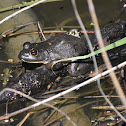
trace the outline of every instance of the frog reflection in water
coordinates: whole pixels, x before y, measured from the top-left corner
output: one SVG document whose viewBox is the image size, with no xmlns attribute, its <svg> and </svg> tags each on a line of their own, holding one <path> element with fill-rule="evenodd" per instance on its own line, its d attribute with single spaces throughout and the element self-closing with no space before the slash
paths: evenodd
<svg viewBox="0 0 126 126">
<path fill-rule="evenodd" d="M 79 38 L 75 37 L 76 36 L 69 35 L 62 33 L 61 34 L 57 34 L 49 39 L 43 42 L 39 43 L 32 43 L 28 42 L 24 43 L 23 48 L 23 49 L 19 54 L 19 59 L 20 59 L 25 62 L 32 63 L 40 63 L 47 64 L 50 70 L 52 65 L 56 60 L 62 59 L 74 57 L 84 55 L 88 52 L 87 51 L 86 43 Z M 88 69 L 87 70 L 89 64 L 87 63 L 70 63 L 69 61 L 68 69 L 69 73 L 73 75 L 78 75 L 85 74 Z M 56 70 L 60 69 L 63 65 L 66 65 L 66 63 L 57 63 L 57 64 L 53 66 L 55 67 L 52 69 Z M 70 62 L 75 62 L 73 61 L 72 61 Z M 86 67 L 86 71 L 85 69 Z"/>
</svg>

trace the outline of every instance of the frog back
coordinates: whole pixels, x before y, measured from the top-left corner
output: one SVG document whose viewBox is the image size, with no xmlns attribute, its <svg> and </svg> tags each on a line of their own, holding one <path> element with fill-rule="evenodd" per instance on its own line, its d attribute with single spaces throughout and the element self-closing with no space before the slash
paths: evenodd
<svg viewBox="0 0 126 126">
<path fill-rule="evenodd" d="M 79 56 L 83 55 L 87 53 L 87 48 L 85 44 L 81 39 L 70 35 L 64 34 L 57 34 L 53 37 L 52 37 L 46 41 L 42 43 L 44 44 L 43 48 L 48 52 L 48 55 L 51 61 L 52 60 L 61 59 L 68 58 L 72 57 Z M 46 47 L 45 45 L 46 43 Z"/>
</svg>

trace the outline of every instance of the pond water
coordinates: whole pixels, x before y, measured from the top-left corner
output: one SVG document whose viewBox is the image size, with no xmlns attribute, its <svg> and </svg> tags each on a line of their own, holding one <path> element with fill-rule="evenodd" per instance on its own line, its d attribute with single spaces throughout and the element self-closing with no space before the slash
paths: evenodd
<svg viewBox="0 0 126 126">
<path fill-rule="evenodd" d="M 58 2 L 48 3 L 41 5 L 39 5 L 33 8 L 34 12 L 36 13 L 38 18 L 39 18 L 40 22 L 42 22 L 44 26 L 57 26 L 62 25 L 60 26 L 67 25 L 78 25 L 77 21 L 75 17 L 71 3 L 71 1 L 69 0 L 63 0 L 65 1 Z M 106 1 L 95 0 L 92 2 L 94 2 L 97 14 L 100 24 L 101 25 L 105 24 L 113 20 L 120 10 L 122 6 L 122 3 L 120 1 L 116 0 Z M 78 0 L 76 1 L 78 10 L 80 15 L 81 16 L 83 21 L 87 28 L 88 28 L 92 27 L 90 25 L 91 21 L 92 23 L 88 9 L 87 2 L 86 0 Z"/>
<path fill-rule="evenodd" d="M 78 23 L 75 17 L 73 9 L 70 0 L 63 0 L 65 1 L 56 2 L 52 2 L 38 5 L 34 7 L 28 11 L 22 13 L 10 20 L 2 24 L 0 32 L 2 33 L 9 29 L 13 28 L 19 25 L 38 20 L 40 23 L 42 28 L 47 27 L 68 26 L 78 26 Z M 18 63 L 20 60 L 18 59 L 18 55 L 20 51 L 23 47 L 22 48 L 23 43 L 27 41 L 34 42 L 39 42 L 40 40 L 38 35 L 33 34 L 31 35 L 25 35 L 10 37 L 2 39 L 0 39 L 0 60 L 2 60 L 6 61 L 9 59 L 13 59 L 14 63 Z M 117 18 L 116 17 L 121 10 L 123 5 L 123 3 L 118 0 L 105 1 L 97 0 L 93 0 L 96 9 L 96 13 L 101 27 L 116 19 L 117 20 L 124 18 L 124 12 L 121 16 Z M 86 0 L 76 0 L 79 13 L 88 31 L 89 30 L 93 30 L 93 26 L 90 24 L 92 23 L 88 9 L 87 2 Z M 90 125 L 89 120 L 95 119 L 96 113 L 95 113 L 88 108 L 87 107 L 85 111 L 89 118 L 88 120 L 88 118 L 83 111 L 83 109 L 81 109 L 75 113 L 75 116 L 71 116 L 76 122 L 79 117 L 80 119 L 79 126 L 83 126 L 84 121 L 86 126 Z M 22 126 L 38 126 L 43 124 L 42 119 L 42 117 L 44 121 L 51 112 L 51 110 L 47 111 L 39 111 L 26 121 L 26 123 Z M 75 100 L 68 103 L 66 104 L 72 104 L 71 106 L 62 108 L 62 110 L 67 112 L 67 110 L 76 108 L 81 104 L 89 101 L 91 100 L 86 100 L 82 101 L 81 97 L 79 100 Z M 9 0 L 12 2 L 8 2 L 8 0 L 7 0 L 0 2 L 0 6 L 1 8 L 18 4 L 24 0 L 20 0 L 18 3 L 16 0 Z M 66 96 L 68 97 L 72 97 L 78 95 L 76 94 L 86 93 L 86 91 L 93 87 L 94 89 L 94 84 L 88 86 Z M 37 29 L 36 25 L 31 25 L 24 28 L 19 29 L 12 33 L 18 33 Z M 4 74 L 3 69 L 7 68 L 11 69 L 11 65 L 7 63 L 4 63 L 0 62 L 0 74 Z M 72 125 L 68 123 L 61 119 L 59 119 L 61 120 L 49 126 L 57 126 L 62 125 L 68 126 Z M 12 11 L 0 13 L 0 20 L 7 16 L 7 15 L 16 11 L 17 10 L 12 10 Z M 28 105 L 32 103 L 31 102 L 25 103 L 19 102 L 19 105 L 18 103 L 19 108 L 18 109 Z M 24 118 L 25 113 L 20 116 L 13 118 L 16 120 L 15 118 L 22 119 L 23 116 Z M 0 87 L 4 86 L 3 85 L 3 80 L 1 79 L 0 83 Z M 54 120 L 57 117 L 61 115 L 56 115 L 56 117 L 54 116 L 50 121 Z M 9 108 L 10 110 L 14 110 L 14 108 L 10 104 Z M 15 76 L 15 72 L 12 79 L 13 80 L 16 75 Z M 55 102 L 60 102 L 57 100 L 55 100 Z M 68 84 L 72 83 L 71 80 Z M 56 28 L 52 30 L 56 30 L 58 29 Z M 74 101 L 74 104 L 70 103 Z M 16 109 L 16 107 L 18 106 L 14 105 Z M 57 30 L 62 30 L 63 29 L 59 29 Z M 26 0 L 26 2 L 28 1 L 30 0 Z M 66 29 L 64 30 L 68 30 L 70 29 Z M 11 125 L 15 125 L 15 122 L 14 124 Z M 98 91 L 97 94 L 99 94 Z M 97 91 L 97 86 L 96 89 Z"/>
</svg>

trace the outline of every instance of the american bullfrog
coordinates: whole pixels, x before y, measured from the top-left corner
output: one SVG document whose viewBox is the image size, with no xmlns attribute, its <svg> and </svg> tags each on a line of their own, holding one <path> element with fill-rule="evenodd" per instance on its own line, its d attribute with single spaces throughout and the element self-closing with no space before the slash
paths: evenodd
<svg viewBox="0 0 126 126">
<path fill-rule="evenodd" d="M 121 20 L 123 21 L 119 21 L 114 23 L 110 23 L 108 24 L 102 28 L 101 28 L 100 32 L 101 31 L 102 36 L 105 46 L 106 46 L 123 38 L 126 37 L 126 20 Z M 90 38 L 93 46 L 94 46 L 94 49 L 97 50 L 98 48 L 98 43 L 96 37 L 96 35 L 92 35 Z"/>
<path fill-rule="evenodd" d="M 67 66 L 65 66 L 61 69 L 55 71 L 55 75 L 51 70 L 47 68 L 48 66 L 47 64 L 51 63 L 56 60 L 64 58 L 67 58 L 80 55 L 83 55 L 87 53 L 87 47 L 85 43 L 78 38 L 70 35 L 64 34 L 56 34 L 55 36 L 43 42 L 39 43 L 32 43 L 28 42 L 24 43 L 24 49 L 20 52 L 19 57 L 22 60 L 26 62 L 35 63 L 42 63 L 46 64 L 41 66 L 43 67 L 40 67 L 30 72 L 28 72 L 21 76 L 14 84 L 15 85 L 8 86 L 11 88 L 16 89 L 26 94 L 30 93 L 31 91 L 31 95 L 33 95 L 37 93 L 45 90 L 50 83 L 50 82 L 54 82 L 57 77 L 62 76 L 67 73 Z M 103 38 L 107 38 L 107 42 L 111 43 L 120 39 L 126 36 L 125 31 L 126 30 L 125 26 L 125 22 L 119 22 L 121 23 L 110 24 L 104 27 L 101 31 Z M 70 67 L 68 66 L 69 71 L 70 73 L 78 75 L 78 72 L 83 74 L 87 72 L 89 73 L 93 66 L 93 65 L 85 61 L 85 63 L 79 61 L 75 61 L 70 63 Z M 118 53 L 118 55 L 113 54 L 111 57 L 113 61 L 113 59 L 117 59 L 120 57 L 121 60 L 125 60 L 126 54 L 126 49 L 124 45 L 122 49 Z M 6 92 L 1 96 L 0 97 L 0 101 L 6 99 L 6 100 L 10 99 L 11 100 L 15 99 L 14 94 L 10 92 Z M 97 43 L 95 35 L 93 35 L 90 37 L 94 46 L 94 48 Z M 123 61 L 117 60 L 121 63 Z"/>
<path fill-rule="evenodd" d="M 81 56 L 87 54 L 89 51 L 88 47 L 86 43 L 86 39 L 85 41 L 83 41 L 79 38 L 74 36 L 62 33 L 61 34 L 57 34 L 49 39 L 45 41 L 39 43 L 35 43 L 25 42 L 23 46 L 23 50 L 19 53 L 19 59 L 20 59 L 25 62 L 32 63 L 40 63 L 47 64 L 47 66 L 48 66 L 50 70 L 52 65 L 56 60 L 63 59 L 72 57 Z M 101 29 L 101 32 L 105 45 L 107 45 L 116 41 L 126 36 L 126 21 L 119 21 L 121 22 L 111 23 L 107 25 Z M 71 61 L 72 62 L 69 62 L 68 68 L 69 73 L 76 76 L 84 74 L 88 71 L 90 70 L 91 65 L 88 63 L 82 62 L 84 63 L 79 63 Z M 110 58 L 113 59 L 117 59 L 121 48 L 122 51 L 122 47 L 120 48 L 121 47 L 114 49 L 108 53 Z M 94 48 L 94 50 L 97 50 L 98 49 L 98 45 L 97 40 L 95 35 L 91 35 L 93 36 L 90 36 L 91 41 Z M 64 65 L 67 65 L 63 63 L 58 63 L 52 68 L 55 70 L 59 69 L 60 68 Z M 98 59 L 101 59 L 101 56 L 99 56 L 100 58 Z"/>
<path fill-rule="evenodd" d="M 49 64 L 54 64 L 52 63 L 56 61 L 56 60 L 68 58 L 72 57 L 81 56 L 87 53 L 87 48 L 86 43 L 79 38 L 74 36 L 63 33 L 59 34 L 57 34 L 54 36 L 45 41 L 39 43 L 35 43 L 25 42 L 23 46 L 23 50 L 19 53 L 19 59 L 20 59 L 25 62 L 32 63 L 39 63 L 48 64 L 48 65 L 51 70 L 51 65 Z M 76 65 L 78 66 L 78 63 L 73 63 L 75 64 L 70 63 L 73 65 L 69 65 L 69 73 L 72 73 L 72 75 L 77 74 L 77 68 L 75 71 Z M 59 63 L 54 66 L 55 71 L 56 70 L 62 67 L 65 64 Z M 82 65 L 80 65 L 82 69 Z M 86 65 L 87 67 L 87 64 Z"/>
<path fill-rule="evenodd" d="M 122 20 L 114 23 L 110 23 L 105 26 L 102 28 L 100 28 L 101 33 L 103 40 L 105 46 L 106 46 L 119 40 L 125 37 L 126 37 L 126 20 Z M 126 44 L 121 46 L 120 46 L 117 48 L 115 48 L 111 50 L 107 51 L 109 57 L 112 64 L 113 65 L 115 65 L 119 64 L 119 63 L 124 61 L 126 57 L 126 52 L 125 54 L 126 48 Z M 98 50 L 99 48 L 98 42 L 97 41 L 95 33 L 94 35 L 91 35 L 90 38 L 92 44 L 94 49 L 94 51 Z M 97 56 L 99 63 L 100 61 L 103 65 L 103 61 L 101 62 L 102 59 L 101 54 L 98 54 Z M 116 60 L 119 59 L 121 60 Z M 90 54 L 90 51 L 89 52 Z"/>
<path fill-rule="evenodd" d="M 57 78 L 58 77 L 62 77 L 66 75 L 67 73 L 67 68 L 65 67 L 62 69 L 55 71 L 55 75 L 53 72 L 53 71 L 46 68 L 46 65 L 42 65 L 41 67 L 36 68 L 36 69 L 29 72 L 27 72 L 23 74 L 18 78 L 16 78 L 14 82 L 7 86 L 5 87 L 10 88 L 11 88 L 22 92 L 28 95 L 32 96 L 42 92 L 46 91 L 48 85 L 50 85 L 50 84 L 55 82 Z M 10 101 L 12 101 L 19 98 L 21 98 L 23 97 L 19 95 L 9 91 L 4 92 L 1 96 L 0 94 L 0 101 L 5 101 L 5 102 L 9 100 Z"/>
</svg>

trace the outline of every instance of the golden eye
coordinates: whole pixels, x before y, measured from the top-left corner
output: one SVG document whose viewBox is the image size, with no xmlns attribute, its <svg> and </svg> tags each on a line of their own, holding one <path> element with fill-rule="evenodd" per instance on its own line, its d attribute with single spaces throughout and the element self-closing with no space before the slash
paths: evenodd
<svg viewBox="0 0 126 126">
<path fill-rule="evenodd" d="M 32 49 L 31 48 L 30 53 L 32 56 L 37 56 L 38 54 L 38 50 L 34 49 Z"/>
</svg>

